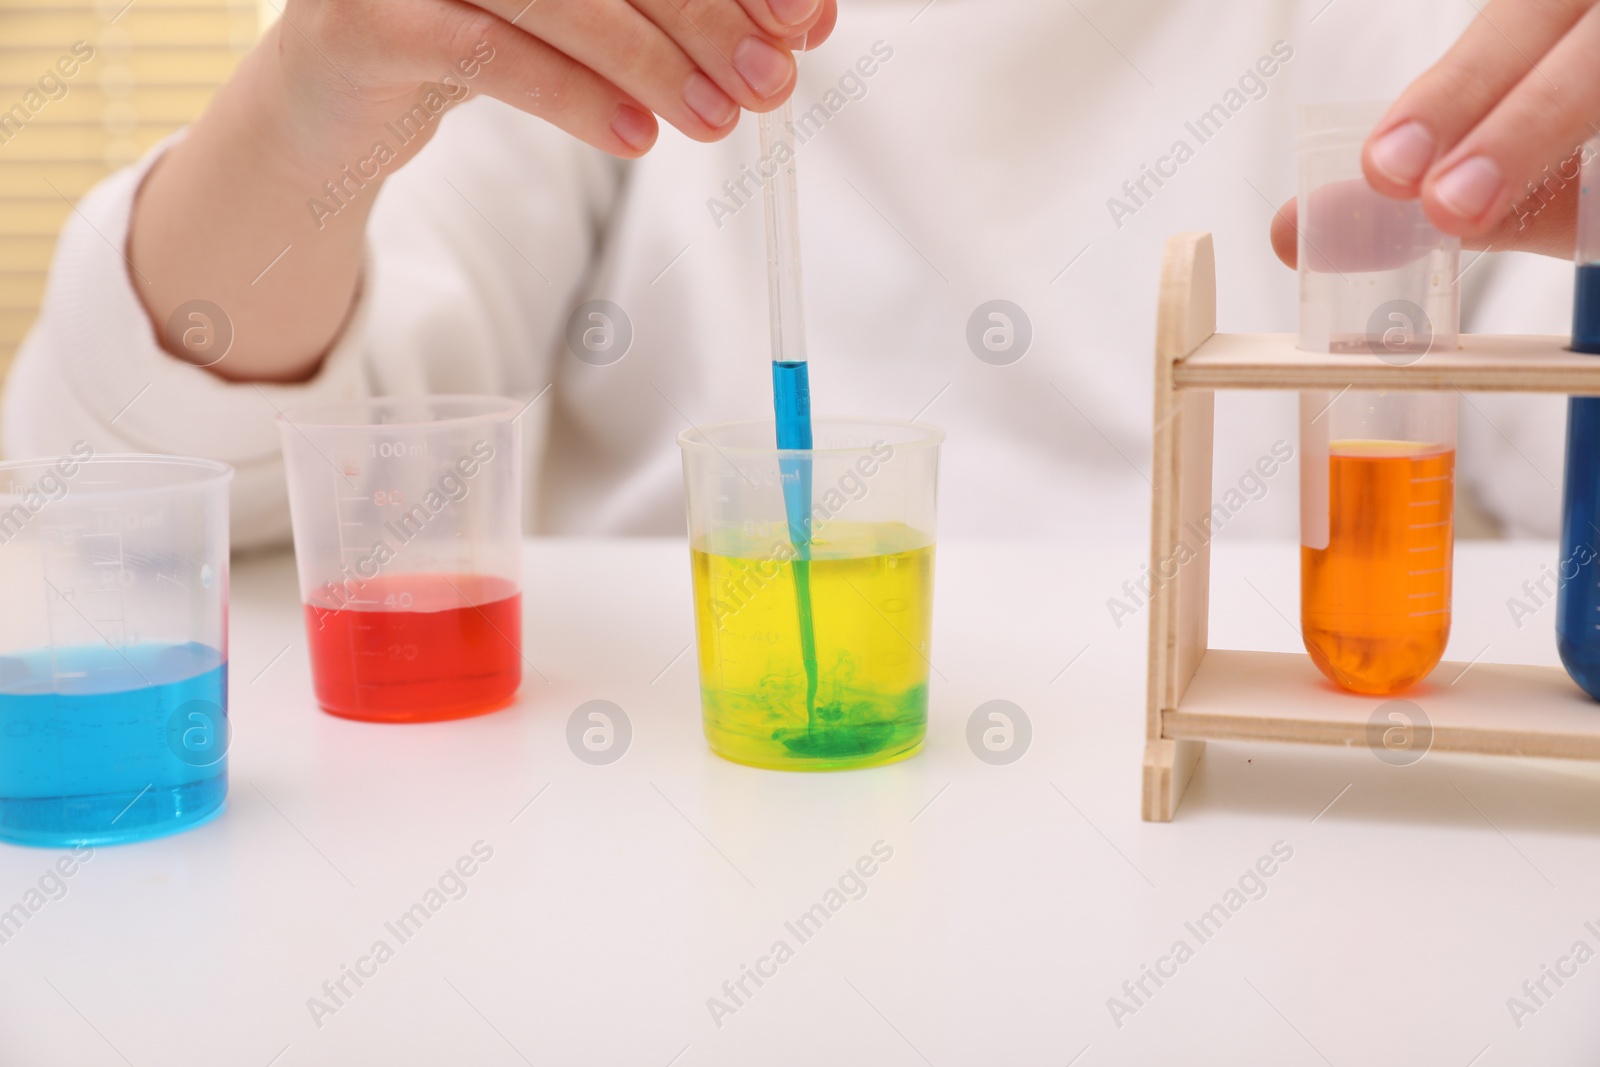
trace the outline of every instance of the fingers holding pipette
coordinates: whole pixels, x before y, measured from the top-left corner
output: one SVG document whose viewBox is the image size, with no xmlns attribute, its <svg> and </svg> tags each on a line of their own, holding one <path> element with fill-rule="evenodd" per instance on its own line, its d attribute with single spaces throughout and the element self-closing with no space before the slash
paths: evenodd
<svg viewBox="0 0 1600 1067">
<path fill-rule="evenodd" d="M 767 111 L 779 105 L 793 87 L 797 68 L 783 32 L 772 34 L 751 17 L 745 6 L 731 0 L 632 0 L 643 14 L 655 22 L 714 85 L 741 108 L 754 111 Z"/>
<path fill-rule="evenodd" d="M 795 48 L 825 40 L 837 17 L 836 0 L 579 0 L 291 0 L 293 34 L 286 35 L 280 59 L 308 120 L 327 126 L 326 141 L 364 142 L 367 128 L 384 120 L 397 101 L 426 87 L 483 44 L 492 44 L 499 54 L 518 57 L 515 62 L 473 63 L 488 73 L 472 87 L 537 115 L 609 152 L 629 158 L 648 150 L 659 134 L 658 117 L 697 141 L 718 141 L 733 130 L 742 110 L 769 111 L 781 105 L 796 84 Z"/>
<path fill-rule="evenodd" d="M 479 90 L 534 115 L 601 150 L 623 158 L 638 157 L 650 149 L 659 135 L 658 123 L 651 110 L 615 84 L 540 39 L 508 27 L 490 29 L 486 35 L 497 52 L 495 62 L 483 65 Z"/>
<path fill-rule="evenodd" d="M 677 34 L 662 24 L 661 13 L 650 9 L 654 0 L 542 0 L 529 6 L 525 0 L 478 0 L 528 38 L 556 50 L 630 97 L 629 106 L 657 115 L 697 141 L 715 141 L 733 130 L 742 103 L 727 91 L 740 86 L 720 84 L 706 73 L 707 61 L 687 49 L 704 46 L 705 39 L 680 17 Z M 623 132 L 637 135 L 637 141 L 618 135 L 633 148 L 617 154 L 633 156 L 644 141 L 644 125 L 625 112 L 619 119 Z M 724 20 L 732 17 L 749 26 L 747 18 L 734 0 L 715 0 Z M 535 103 L 552 95 L 534 85 Z M 512 98 L 512 104 L 540 114 L 546 113 Z M 714 29 L 713 21 L 702 13 L 701 20 Z M 598 146 L 604 138 L 584 137 Z M 649 141 L 653 141 L 654 121 L 651 117 Z M 670 8 L 672 0 L 660 0 Z"/>
<path fill-rule="evenodd" d="M 797 27 L 779 24 L 762 0 L 763 20 L 779 27 L 770 33 L 739 0 L 543 0 L 531 5 L 522 0 L 474 0 L 478 4 L 587 67 L 690 136 L 700 140 L 716 140 L 731 131 L 742 109 L 764 111 L 780 105 L 794 86 L 796 67 L 786 35 Z M 834 0 L 815 0 L 797 25 L 800 34 L 835 14 Z"/>
<path fill-rule="evenodd" d="M 837 0 L 738 0 L 752 21 L 765 31 L 798 47 L 803 39 L 810 48 L 822 42 L 830 34 L 837 15 Z"/>
</svg>

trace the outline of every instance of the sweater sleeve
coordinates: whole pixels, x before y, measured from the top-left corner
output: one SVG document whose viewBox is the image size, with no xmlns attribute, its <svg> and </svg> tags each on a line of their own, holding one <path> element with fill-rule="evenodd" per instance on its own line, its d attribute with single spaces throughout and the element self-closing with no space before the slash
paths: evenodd
<svg viewBox="0 0 1600 1067">
<path fill-rule="evenodd" d="M 290 526 L 275 417 L 278 411 L 302 402 L 360 397 L 367 392 L 360 348 L 371 296 L 362 294 L 343 334 L 310 381 L 292 385 L 232 383 L 165 352 L 135 290 L 125 250 L 134 195 L 152 164 L 173 141 L 167 140 L 136 165 L 112 175 L 82 199 L 60 234 L 40 315 L 20 349 L 6 384 L 4 410 L 5 455 L 16 458 L 68 452 L 75 441 L 87 441 L 98 453 L 133 452 L 191 455 L 224 461 L 235 467 L 230 516 L 235 548 L 287 543 Z"/>
<path fill-rule="evenodd" d="M 565 334 L 565 310 L 586 278 L 594 243 L 617 192 L 621 175 L 593 152 L 533 118 L 488 99 L 452 111 L 432 142 L 383 187 L 369 223 L 364 284 L 344 330 L 313 379 L 295 384 L 233 383 L 167 353 L 140 301 L 125 250 L 134 195 L 166 142 L 138 164 L 111 176 L 82 199 L 59 239 L 41 313 L 12 366 L 4 396 L 4 452 L 15 458 L 61 453 L 82 439 L 100 452 L 150 452 L 207 457 L 235 466 L 230 519 L 235 549 L 287 544 L 291 535 L 276 415 L 301 403 L 395 393 L 480 392 L 535 398 L 553 379 L 551 363 Z M 523 418 L 530 471 L 539 471 L 549 400 Z M 292 250 L 276 269 L 293 269 Z"/>
</svg>

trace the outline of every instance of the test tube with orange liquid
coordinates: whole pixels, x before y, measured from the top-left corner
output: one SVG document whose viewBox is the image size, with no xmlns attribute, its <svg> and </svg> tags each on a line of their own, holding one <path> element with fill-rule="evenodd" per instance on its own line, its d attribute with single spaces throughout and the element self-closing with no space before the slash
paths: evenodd
<svg viewBox="0 0 1600 1067">
<path fill-rule="evenodd" d="M 1452 393 L 1360 393 L 1352 390 L 1339 395 L 1307 392 L 1300 397 L 1301 483 L 1300 632 L 1313 662 L 1336 685 L 1357 693 L 1394 694 L 1421 681 L 1438 663 L 1450 638 L 1450 573 L 1455 544 L 1456 399 Z"/>
<path fill-rule="evenodd" d="M 1302 638 L 1314 663 L 1336 686 L 1372 696 L 1396 693 L 1426 678 L 1443 656 L 1450 630 L 1457 402 L 1453 393 L 1345 390 L 1301 395 Z M 1455 348 L 1459 331 L 1459 241 L 1435 229 L 1416 201 L 1383 197 L 1365 180 L 1360 147 L 1389 107 L 1383 103 L 1303 107 L 1299 140 L 1300 176 L 1297 216 L 1300 305 L 1298 348 L 1406 366 L 1425 359 L 1431 350 Z"/>
</svg>

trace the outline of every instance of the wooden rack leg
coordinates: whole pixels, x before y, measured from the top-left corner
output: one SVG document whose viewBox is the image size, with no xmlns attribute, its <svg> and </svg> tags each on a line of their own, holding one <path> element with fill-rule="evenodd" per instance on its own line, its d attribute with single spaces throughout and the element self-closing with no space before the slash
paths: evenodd
<svg viewBox="0 0 1600 1067">
<path fill-rule="evenodd" d="M 1157 739 L 1146 741 L 1143 770 L 1143 819 L 1147 821 L 1166 822 L 1172 820 L 1197 762 L 1204 749 L 1204 741 Z"/>
<path fill-rule="evenodd" d="M 1215 268 L 1211 235 L 1191 232 L 1169 238 L 1164 255 L 1157 325 L 1153 451 L 1153 491 L 1150 578 L 1150 634 L 1146 746 L 1143 764 L 1142 813 L 1145 821 L 1171 821 L 1203 748 L 1203 742 L 1174 740 L 1163 736 L 1164 715 L 1175 710 L 1207 649 L 1214 400 L 1211 391 L 1176 389 L 1172 367 L 1194 351 L 1215 332 Z"/>
</svg>

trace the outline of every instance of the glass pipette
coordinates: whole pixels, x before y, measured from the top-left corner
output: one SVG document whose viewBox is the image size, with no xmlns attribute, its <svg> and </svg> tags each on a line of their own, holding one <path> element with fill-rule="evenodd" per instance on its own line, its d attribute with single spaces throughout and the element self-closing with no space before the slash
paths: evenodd
<svg viewBox="0 0 1600 1067">
<path fill-rule="evenodd" d="M 759 116 L 761 170 L 774 169 L 764 188 L 774 404 L 778 449 L 808 452 L 813 446 L 803 310 L 792 102 L 786 101 L 779 109 Z M 789 537 L 797 554 L 791 565 L 797 601 L 802 658 L 806 675 L 808 738 L 815 731 L 818 678 L 810 584 L 812 461 L 808 454 L 779 457 Z"/>
</svg>

